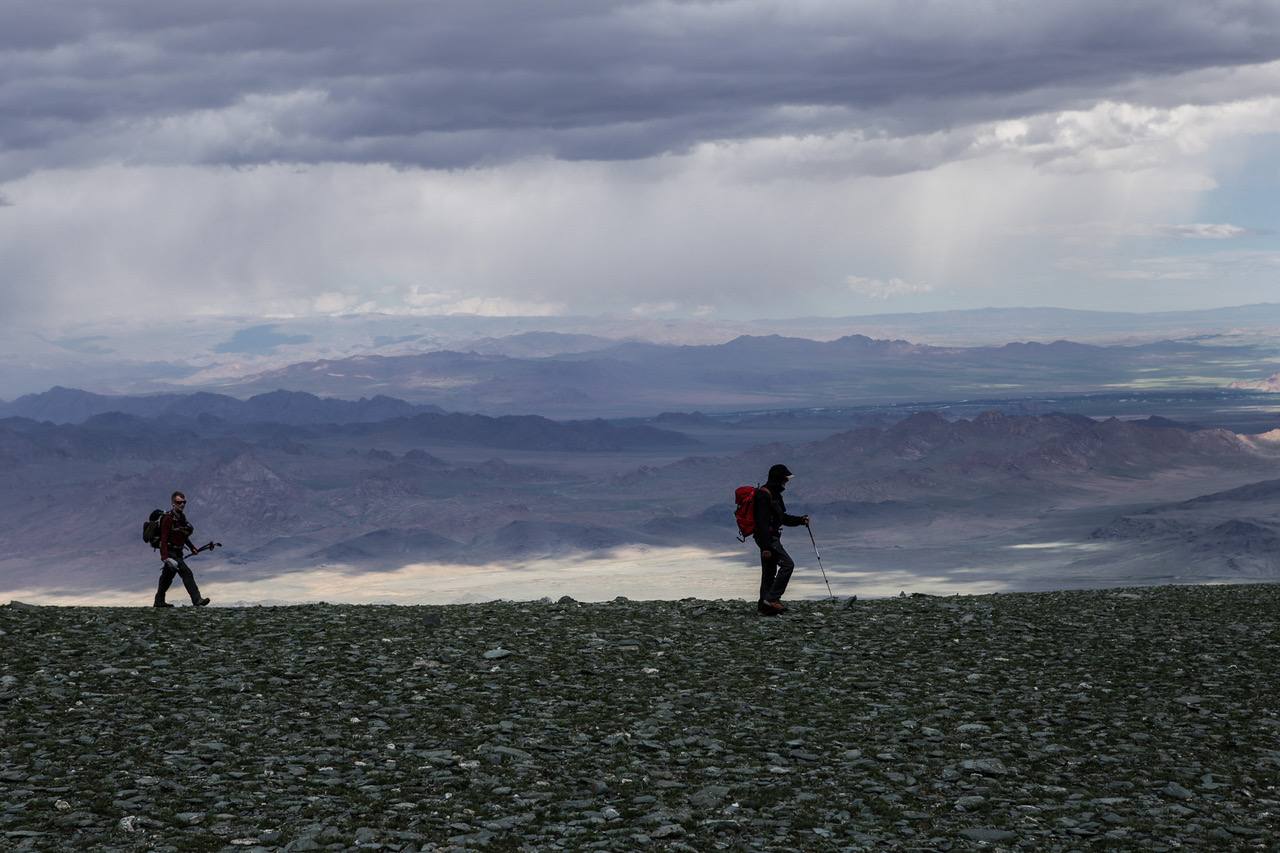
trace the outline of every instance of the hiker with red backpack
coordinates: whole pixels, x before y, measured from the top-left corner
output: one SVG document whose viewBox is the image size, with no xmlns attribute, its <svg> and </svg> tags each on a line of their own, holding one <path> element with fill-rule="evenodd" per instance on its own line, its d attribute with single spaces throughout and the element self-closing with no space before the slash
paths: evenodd
<svg viewBox="0 0 1280 853">
<path fill-rule="evenodd" d="M 782 494 L 788 481 L 794 476 L 785 465 L 777 464 L 769 468 L 767 483 L 753 493 L 751 511 L 755 526 L 751 533 L 760 551 L 762 575 L 757 613 L 763 616 L 779 616 L 788 609 L 780 602 L 796 565 L 781 544 L 781 527 L 808 526 L 809 516 L 797 516 L 787 513 Z"/>
</svg>

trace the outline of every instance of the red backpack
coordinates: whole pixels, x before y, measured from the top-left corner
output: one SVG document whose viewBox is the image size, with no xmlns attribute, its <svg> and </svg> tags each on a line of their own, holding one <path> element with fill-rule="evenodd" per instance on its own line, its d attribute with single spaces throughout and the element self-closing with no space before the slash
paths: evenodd
<svg viewBox="0 0 1280 853">
<path fill-rule="evenodd" d="M 754 513 L 754 499 L 757 488 L 749 486 L 740 486 L 735 491 L 735 501 L 736 507 L 734 515 L 739 531 L 738 540 L 744 541 L 755 532 L 756 527 Z M 771 495 L 767 489 L 760 488 L 764 493 Z"/>
</svg>

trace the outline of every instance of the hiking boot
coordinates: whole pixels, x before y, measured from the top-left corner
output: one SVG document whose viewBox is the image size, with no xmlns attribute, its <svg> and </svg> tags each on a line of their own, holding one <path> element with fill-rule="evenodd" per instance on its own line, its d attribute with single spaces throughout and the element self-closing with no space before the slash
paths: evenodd
<svg viewBox="0 0 1280 853">
<path fill-rule="evenodd" d="M 775 615 L 779 615 L 787 611 L 787 608 L 778 601 L 771 601 L 765 600 L 760 602 L 760 606 L 771 610 Z"/>
<path fill-rule="evenodd" d="M 210 598 L 202 598 L 193 602 L 194 606 L 206 606 L 210 604 Z"/>
<path fill-rule="evenodd" d="M 175 606 L 171 604 L 166 602 L 155 602 L 153 606 L 159 608 L 169 608 Z"/>
<path fill-rule="evenodd" d="M 757 605 L 757 616 L 776 617 L 781 615 L 780 613 L 772 608 L 767 607 L 762 603 Z"/>
</svg>

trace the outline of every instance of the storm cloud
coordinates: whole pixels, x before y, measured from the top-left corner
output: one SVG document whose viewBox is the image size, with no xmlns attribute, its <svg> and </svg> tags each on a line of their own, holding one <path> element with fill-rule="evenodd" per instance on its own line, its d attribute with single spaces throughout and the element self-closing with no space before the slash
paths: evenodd
<svg viewBox="0 0 1280 853">
<path fill-rule="evenodd" d="M 611 160 L 652 157 L 709 142 L 855 131 L 867 136 L 919 135 L 952 126 L 1088 106 L 1139 82 L 1280 59 L 1280 8 L 1273 3 L 1065 2 L 1003 2 L 994 4 L 847 2 L 417 2 L 154 2 L 26 4 L 7 8 L 0 44 L 3 170 L 11 178 L 35 169 L 116 161 L 134 164 L 386 163 L 434 169 L 489 164 L 532 156 Z M 1172 93 L 1153 88 L 1150 106 L 1169 106 Z"/>
<path fill-rule="evenodd" d="M 76 2 L 8 4 L 0 13 L 0 308 L 12 319 L 101 313 L 164 285 L 182 296 L 185 311 L 258 314 L 351 311 L 555 313 L 573 310 L 724 312 L 745 296 L 762 312 L 839 313 L 888 302 L 914 310 L 975 304 L 1064 303 L 1115 294 L 1113 281 L 1194 281 L 1182 290 L 1132 289 L 1124 306 L 1195 307 L 1218 270 L 1234 270 L 1239 301 L 1249 301 L 1262 279 L 1238 274 L 1241 251 L 1272 255 L 1274 206 L 1245 199 L 1276 184 L 1272 141 L 1280 130 L 1280 7 L 1274 3 L 1107 0 L 1020 2 L 447 2 Z M 1185 239 L 1204 247 L 1186 263 L 1166 243 Z M 1191 271 L 1150 278 L 1153 262 Z"/>
</svg>

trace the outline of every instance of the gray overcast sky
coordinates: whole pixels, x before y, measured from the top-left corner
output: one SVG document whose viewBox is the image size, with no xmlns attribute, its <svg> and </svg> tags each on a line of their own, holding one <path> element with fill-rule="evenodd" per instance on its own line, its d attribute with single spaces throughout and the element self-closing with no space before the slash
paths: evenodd
<svg viewBox="0 0 1280 853">
<path fill-rule="evenodd" d="M 291 315 L 342 312 L 533 314 L 617 312 L 745 318 L 1030 305 L 1143 311 L 1274 301 L 1280 261 L 1280 3 L 1243 0 L 1083 0 L 607 2 L 220 0 L 81 2 L 0 3 L 0 311 L 7 321 L 59 326 L 126 313 Z"/>
</svg>

